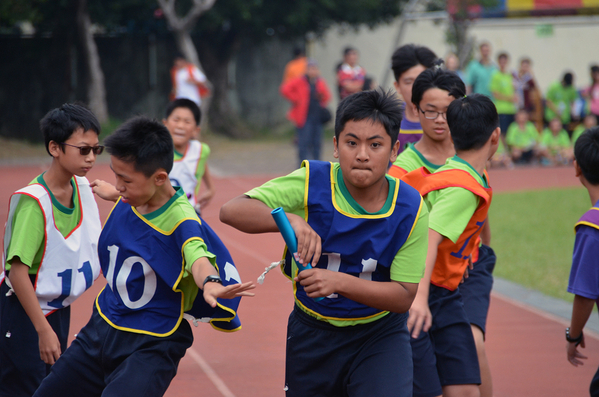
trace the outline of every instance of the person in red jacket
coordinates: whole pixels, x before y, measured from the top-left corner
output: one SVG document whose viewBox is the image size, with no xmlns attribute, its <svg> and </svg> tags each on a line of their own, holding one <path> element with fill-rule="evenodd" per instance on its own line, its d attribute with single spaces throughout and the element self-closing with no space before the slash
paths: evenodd
<svg viewBox="0 0 599 397">
<path fill-rule="evenodd" d="M 282 84 L 280 91 L 283 96 L 290 101 L 292 105 L 287 118 L 295 124 L 297 131 L 299 164 L 305 159 L 312 160 L 319 160 L 320 158 L 323 124 L 323 113 L 328 111 L 323 110 L 331 98 L 331 93 L 325 81 L 320 75 L 320 71 L 317 64 L 313 59 L 308 60 L 305 75 L 294 78 Z"/>
</svg>

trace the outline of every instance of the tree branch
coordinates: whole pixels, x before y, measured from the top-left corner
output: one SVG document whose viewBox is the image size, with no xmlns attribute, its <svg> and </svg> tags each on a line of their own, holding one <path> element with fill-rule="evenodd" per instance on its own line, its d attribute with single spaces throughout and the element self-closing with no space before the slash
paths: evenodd
<svg viewBox="0 0 599 397">
<path fill-rule="evenodd" d="M 193 4 L 191 8 L 184 17 L 179 17 L 176 12 L 175 6 L 176 0 L 157 0 L 163 11 L 169 25 L 174 31 L 188 31 L 192 29 L 199 17 L 213 6 L 216 0 L 193 0 Z"/>
</svg>

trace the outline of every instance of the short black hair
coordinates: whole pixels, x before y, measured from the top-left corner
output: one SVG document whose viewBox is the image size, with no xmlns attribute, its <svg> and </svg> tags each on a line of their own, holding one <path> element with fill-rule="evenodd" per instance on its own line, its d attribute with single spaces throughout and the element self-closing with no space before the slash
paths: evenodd
<svg viewBox="0 0 599 397">
<path fill-rule="evenodd" d="M 483 147 L 499 124 L 499 118 L 496 108 L 491 99 L 484 95 L 480 94 L 473 94 L 455 100 L 450 104 L 447 110 L 447 120 L 451 135 L 456 151 L 460 151 L 475 150 Z"/>
<path fill-rule="evenodd" d="M 304 56 L 305 52 L 303 48 L 298 46 L 295 46 L 292 53 L 294 58 L 296 58 L 300 56 Z"/>
<path fill-rule="evenodd" d="M 592 127 L 584 132 L 577 140 L 574 147 L 574 156 L 578 165 L 580 168 L 583 175 L 588 182 L 593 185 L 599 185 L 599 127 Z"/>
<path fill-rule="evenodd" d="M 167 106 L 165 114 L 165 118 L 169 119 L 168 118 L 175 109 L 180 108 L 185 108 L 189 109 L 192 113 L 195 119 L 196 125 L 200 125 L 201 119 L 201 111 L 198 105 L 194 101 L 184 98 L 179 98 L 170 102 Z"/>
<path fill-rule="evenodd" d="M 354 47 L 348 46 L 344 48 L 343 52 L 343 56 L 347 56 L 350 52 L 357 52 L 357 51 Z"/>
<path fill-rule="evenodd" d="M 565 86 L 572 86 L 573 80 L 573 74 L 570 72 L 566 72 L 563 77 L 562 83 L 563 82 Z"/>
<path fill-rule="evenodd" d="M 437 88 L 443 90 L 448 91 L 448 95 L 452 96 L 457 99 L 463 97 L 466 93 L 465 85 L 461 78 L 454 72 L 440 68 L 431 68 L 422 72 L 416 79 L 412 87 L 412 102 L 420 109 L 420 103 L 425 92 L 430 89 Z"/>
<path fill-rule="evenodd" d="M 46 149 L 49 155 L 49 142 L 53 141 L 60 144 L 65 142 L 77 130 L 81 128 L 84 131 L 93 131 L 99 135 L 101 131 L 100 124 L 95 116 L 91 111 L 81 104 L 77 103 L 67 103 L 50 111 L 44 116 L 40 122 L 40 128 L 43 135 Z M 64 152 L 64 145 L 62 149 Z"/>
<path fill-rule="evenodd" d="M 407 44 L 396 49 L 391 58 L 391 67 L 393 71 L 396 82 L 404 72 L 413 67 L 419 65 L 423 65 L 426 69 L 434 66 L 437 61 L 438 57 L 433 51 L 426 47 L 413 44 Z"/>
<path fill-rule="evenodd" d="M 509 59 L 509 54 L 506 52 L 500 52 L 497 56 L 498 61 L 499 59 L 504 58 Z"/>
<path fill-rule="evenodd" d="M 351 95 L 342 100 L 337 108 L 335 122 L 335 136 L 338 141 L 340 135 L 348 121 L 359 121 L 369 119 L 374 123 L 378 122 L 383 126 L 390 137 L 393 146 L 397 140 L 402 118 L 401 103 L 394 90 L 384 91 L 380 89 L 359 92 Z"/>
<path fill-rule="evenodd" d="M 172 139 L 170 133 L 164 125 L 158 121 L 142 116 L 137 116 L 127 121 L 118 128 L 114 133 L 107 137 L 104 143 L 109 154 L 123 161 L 133 163 L 136 171 L 141 172 L 148 178 L 161 168 L 169 174 L 173 166 L 174 152 L 174 148 Z"/>
</svg>

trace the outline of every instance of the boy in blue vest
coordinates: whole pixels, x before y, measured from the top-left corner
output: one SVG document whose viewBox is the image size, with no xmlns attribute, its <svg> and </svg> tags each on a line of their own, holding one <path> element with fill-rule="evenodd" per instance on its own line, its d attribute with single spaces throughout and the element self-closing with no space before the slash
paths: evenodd
<svg viewBox="0 0 599 397">
<path fill-rule="evenodd" d="M 287 254 L 284 272 L 293 280 L 295 307 L 289 318 L 287 336 L 285 389 L 288 396 L 412 396 L 412 366 L 406 313 L 416 293 L 416 286 L 422 276 L 427 244 L 427 212 L 419 194 L 407 184 L 385 175 L 389 162 L 395 159 L 399 144 L 397 140 L 401 118 L 399 101 L 394 94 L 376 90 L 357 93 L 345 98 L 337 109 L 335 126 L 334 155 L 340 163 L 305 161 L 301 168 L 286 176 L 272 180 L 223 205 L 220 215 L 222 221 L 246 233 L 277 232 L 277 227 L 271 215 L 272 208 L 283 207 L 298 240 L 297 260 L 302 264 L 310 264 L 312 268 L 298 272 L 297 263 Z"/>
<path fill-rule="evenodd" d="M 116 188 L 121 195 L 106 221 L 98 242 L 99 259 L 107 284 L 97 297 L 91 319 L 57 363 L 34 396 L 87 396 L 98 395 L 163 396 L 176 372 L 178 363 L 192 343 L 193 337 L 188 321 L 183 321 L 184 313 L 191 309 L 197 294 L 208 306 L 230 312 L 220 300 L 252 295 L 248 290 L 254 287 L 252 283 L 223 285 L 227 280 L 221 267 L 215 268 L 215 257 L 207 248 L 206 232 L 182 190 L 171 186 L 168 173 L 173 165 L 173 142 L 167 128 L 158 122 L 140 116 L 124 124 L 104 142 L 111 157 L 111 167 L 116 177 Z M 198 288 L 204 292 L 199 296 Z"/>
<path fill-rule="evenodd" d="M 599 268 L 598 264 L 599 252 L 599 127 L 594 127 L 583 133 L 576 142 L 574 150 L 575 155 L 574 166 L 576 174 L 582 184 L 588 191 L 593 207 L 582 216 L 575 226 L 576 234 L 571 271 L 568 288 L 568 292 L 575 294 L 570 327 L 566 328 L 567 352 L 567 359 L 574 366 L 583 365 L 582 359 L 588 359 L 578 350 L 578 346 L 585 348 L 583 329 L 592 311 L 593 307 L 599 298 Z M 599 396 L 599 369 L 592 380 L 590 388 L 590 395 L 594 397 Z"/>
<path fill-rule="evenodd" d="M 46 148 L 53 159 L 49 169 L 37 177 L 26 187 L 16 192 L 11 198 L 8 218 L 5 229 L 3 258 L 0 270 L 0 396 L 31 396 L 50 370 L 51 366 L 66 349 L 70 322 L 70 304 L 88 288 L 98 276 L 100 269 L 96 249 L 101 227 L 98 209 L 88 182 L 85 176 L 103 149 L 98 143 L 100 126 L 96 118 L 88 109 L 76 104 L 66 104 L 48 113 L 40 122 Z"/>
</svg>

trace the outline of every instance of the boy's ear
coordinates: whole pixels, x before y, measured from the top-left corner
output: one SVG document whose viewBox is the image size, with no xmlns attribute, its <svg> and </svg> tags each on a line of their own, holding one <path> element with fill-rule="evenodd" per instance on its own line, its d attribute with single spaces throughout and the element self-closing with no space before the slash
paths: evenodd
<svg viewBox="0 0 599 397">
<path fill-rule="evenodd" d="M 493 132 L 490 137 L 492 145 L 498 145 L 501 133 L 501 131 L 500 127 L 497 127 Z"/>
<path fill-rule="evenodd" d="M 576 159 L 573 160 L 573 164 L 575 171 L 575 175 L 578 179 L 579 178 L 582 176 L 582 172 L 580 167 L 577 163 Z"/>
<path fill-rule="evenodd" d="M 167 181 L 170 181 L 168 173 L 163 169 L 159 169 L 161 170 L 157 170 L 155 174 L 153 175 L 153 179 L 156 186 L 160 186 L 164 185 Z"/>
<path fill-rule="evenodd" d="M 398 139 L 393 146 L 391 150 L 390 162 L 392 163 L 396 160 L 400 146 L 400 142 Z"/>
<path fill-rule="evenodd" d="M 334 149 L 334 153 L 333 154 L 334 158 L 339 158 L 338 144 L 337 140 L 335 136 L 333 136 Z"/>
<path fill-rule="evenodd" d="M 398 81 L 394 81 L 393 84 L 394 87 L 398 96 L 402 101 L 404 100 L 399 89 L 399 85 Z"/>
<path fill-rule="evenodd" d="M 61 145 L 53 140 L 49 141 L 48 150 L 49 151 L 51 156 L 54 158 L 59 156 L 61 151 L 62 151 Z"/>
</svg>

